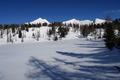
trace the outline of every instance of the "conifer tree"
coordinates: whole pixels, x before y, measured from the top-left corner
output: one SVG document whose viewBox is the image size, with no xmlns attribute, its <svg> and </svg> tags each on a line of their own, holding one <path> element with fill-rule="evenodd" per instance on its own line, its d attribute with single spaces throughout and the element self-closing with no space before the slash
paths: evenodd
<svg viewBox="0 0 120 80">
<path fill-rule="evenodd" d="M 114 30 L 111 24 L 109 22 L 106 26 L 105 33 L 104 38 L 105 36 L 105 41 L 104 39 L 106 47 L 111 50 L 113 49 L 114 46 L 115 48 L 115 35 Z"/>
<path fill-rule="evenodd" d="M 22 34 L 21 30 L 19 30 L 19 33 L 18 37 L 21 38 L 22 38 Z"/>
</svg>

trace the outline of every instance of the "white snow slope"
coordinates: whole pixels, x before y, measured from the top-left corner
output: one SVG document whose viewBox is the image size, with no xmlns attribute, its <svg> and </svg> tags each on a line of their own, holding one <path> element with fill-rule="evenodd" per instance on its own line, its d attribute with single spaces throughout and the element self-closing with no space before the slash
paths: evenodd
<svg viewBox="0 0 120 80">
<path fill-rule="evenodd" d="M 0 48 L 0 80 L 120 80 L 120 71 L 113 66 L 120 66 L 120 61 L 119 57 L 120 55 L 117 50 L 112 51 L 108 51 L 105 47 L 104 49 L 104 45 L 103 41 L 100 40 L 96 41 L 86 41 L 86 39 L 75 39 L 71 40 L 63 40 L 55 42 L 53 41 L 48 42 L 28 43 L 21 44 L 5 45 L 1 45 Z"/>
</svg>

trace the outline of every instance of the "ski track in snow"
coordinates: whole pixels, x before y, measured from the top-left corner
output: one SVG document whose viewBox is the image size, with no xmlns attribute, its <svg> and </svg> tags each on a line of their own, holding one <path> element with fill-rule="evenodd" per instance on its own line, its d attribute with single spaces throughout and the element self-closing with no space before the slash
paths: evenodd
<svg viewBox="0 0 120 80">
<path fill-rule="evenodd" d="M 48 42 L 27 43 L 21 44 L 2 45 L 0 45 L 0 80 L 120 80 L 120 72 L 113 66 L 120 66 L 120 61 L 119 57 L 120 55 L 118 51 L 116 50 L 112 51 L 108 51 L 105 47 L 103 41 L 99 40 L 95 41 L 88 41 L 85 39 L 75 39 L 71 40 L 63 40 L 55 42 L 54 41 Z"/>
</svg>

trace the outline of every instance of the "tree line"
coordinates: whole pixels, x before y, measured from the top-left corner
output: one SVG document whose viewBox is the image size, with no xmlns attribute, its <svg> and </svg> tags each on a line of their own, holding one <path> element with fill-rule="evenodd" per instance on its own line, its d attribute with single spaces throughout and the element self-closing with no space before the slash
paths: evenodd
<svg viewBox="0 0 120 80">
<path fill-rule="evenodd" d="M 90 33 L 92 33 L 92 36 L 94 36 L 94 38 L 101 38 L 105 41 L 105 45 L 108 49 L 112 50 L 114 48 L 119 48 L 120 50 L 120 19 L 116 19 L 114 20 L 110 20 L 109 22 L 109 20 L 104 23 L 100 24 L 93 24 L 95 23 L 88 25 L 84 25 L 80 26 L 80 33 L 81 33 L 83 37 L 87 38 Z M 98 32 L 96 30 L 99 30 L 99 35 Z M 103 36 L 102 33 L 102 32 L 104 32 Z"/>
<path fill-rule="evenodd" d="M 105 42 L 106 47 L 111 50 L 114 48 L 120 48 L 120 19 L 116 19 L 114 20 L 106 20 L 106 22 L 101 24 L 97 24 L 93 23 L 88 25 L 70 24 L 64 24 L 61 22 L 53 22 L 50 24 L 45 23 L 41 24 L 1 24 L 0 27 L 0 38 L 3 38 L 4 35 L 2 34 L 6 33 L 7 35 L 7 42 L 13 42 L 13 41 L 12 37 L 16 35 L 18 35 L 18 38 L 21 38 L 21 42 L 25 42 L 24 41 L 25 36 L 23 31 L 29 32 L 29 28 L 39 28 L 43 26 L 47 26 L 51 28 L 47 31 L 47 34 L 49 38 L 48 40 L 51 40 L 51 38 L 55 41 L 59 40 L 58 39 L 62 40 L 61 39 L 66 37 L 70 29 L 71 28 L 72 28 L 74 32 L 80 32 L 81 36 L 85 38 L 87 38 L 89 36 L 93 36 L 95 40 L 96 39 L 103 39 Z M 33 38 L 35 38 L 38 42 L 40 37 L 40 33 L 39 31 L 37 32 L 32 34 Z"/>
</svg>

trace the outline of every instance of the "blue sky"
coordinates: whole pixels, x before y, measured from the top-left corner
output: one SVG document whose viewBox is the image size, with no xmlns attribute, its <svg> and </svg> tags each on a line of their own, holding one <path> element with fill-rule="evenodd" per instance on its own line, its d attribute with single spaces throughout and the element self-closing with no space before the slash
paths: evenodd
<svg viewBox="0 0 120 80">
<path fill-rule="evenodd" d="M 120 0 L 0 0 L 0 23 L 23 23 L 31 21 L 40 17 L 43 18 L 47 19 L 52 22 L 53 21 L 62 21 L 73 18 L 80 19 L 88 19 L 93 20 L 95 18 L 104 18 L 106 16 L 112 16 L 112 18 L 120 18 Z"/>
</svg>

